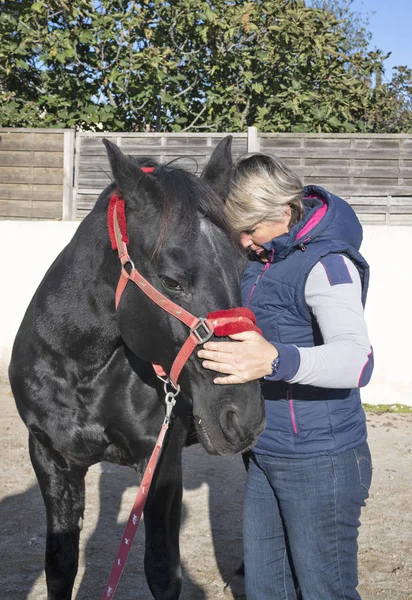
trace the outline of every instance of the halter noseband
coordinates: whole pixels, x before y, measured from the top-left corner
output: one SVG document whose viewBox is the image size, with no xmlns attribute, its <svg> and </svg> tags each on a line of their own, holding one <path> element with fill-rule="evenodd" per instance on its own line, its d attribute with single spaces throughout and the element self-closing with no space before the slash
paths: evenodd
<svg viewBox="0 0 412 600">
<path fill-rule="evenodd" d="M 127 246 L 129 241 L 127 235 L 124 201 L 115 190 L 111 196 L 109 203 L 108 216 L 108 228 L 113 250 L 117 249 L 122 268 L 115 296 L 116 310 L 129 280 L 136 284 L 153 302 L 188 326 L 190 330 L 188 337 L 181 348 L 173 363 L 169 376 L 170 381 L 177 390 L 178 388 L 177 382 L 182 369 L 197 345 L 202 345 L 213 336 L 225 336 L 243 331 L 253 330 L 261 333 L 260 329 L 255 325 L 256 319 L 252 311 L 246 308 L 236 308 L 209 313 L 206 318 L 195 316 L 170 300 L 150 284 L 137 270 L 128 253 Z M 161 377 L 166 375 L 162 367 L 155 364 L 153 366 L 157 375 Z M 142 167 L 143 172 L 152 172 L 154 168 Z M 131 270 L 129 274 L 125 267 L 129 263 Z"/>
</svg>

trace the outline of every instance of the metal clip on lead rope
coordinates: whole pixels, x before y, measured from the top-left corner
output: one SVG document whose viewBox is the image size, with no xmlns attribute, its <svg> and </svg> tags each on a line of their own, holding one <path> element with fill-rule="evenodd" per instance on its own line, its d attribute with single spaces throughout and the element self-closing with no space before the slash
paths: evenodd
<svg viewBox="0 0 412 600">
<path fill-rule="evenodd" d="M 169 424 L 173 408 L 176 403 L 175 395 L 178 393 L 174 394 L 172 393 L 174 392 L 170 392 L 166 395 L 165 399 L 166 409 L 166 414 L 164 420 L 164 424 L 167 425 Z"/>
<path fill-rule="evenodd" d="M 178 385 L 175 392 L 171 391 L 167 392 L 167 387 L 170 383 L 174 388 L 174 386 L 168 377 L 165 379 L 159 377 L 164 383 L 165 400 L 166 408 L 166 414 L 164 420 L 164 424 L 168 425 L 169 423 L 173 408 L 176 403 L 176 397 L 180 391 L 180 386 Z"/>
</svg>

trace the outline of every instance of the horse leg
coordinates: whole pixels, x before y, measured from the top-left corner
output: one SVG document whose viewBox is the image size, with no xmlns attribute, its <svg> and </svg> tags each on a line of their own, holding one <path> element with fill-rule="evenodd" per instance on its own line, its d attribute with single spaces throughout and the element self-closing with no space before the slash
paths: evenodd
<svg viewBox="0 0 412 600">
<path fill-rule="evenodd" d="M 163 453 L 160 458 L 144 512 L 144 518 L 146 539 L 145 556 L 144 560 L 146 577 L 149 588 L 155 600 L 177 600 L 180 595 L 182 583 L 180 560 L 179 537 L 183 484 L 182 484 L 181 447 L 177 448 L 174 444 L 167 443 Z"/>
<path fill-rule="evenodd" d="M 30 456 L 40 487 L 46 508 L 47 520 L 47 539 L 46 544 L 45 567 L 48 595 L 48 600 L 71 600 L 73 586 L 78 567 L 78 560 L 79 540 L 84 510 L 85 489 L 84 480 L 87 469 L 69 465 L 59 454 L 50 448 L 50 444 L 45 445 L 31 433 L 29 437 Z"/>
<path fill-rule="evenodd" d="M 236 568 L 228 582 L 225 584 L 224 591 L 225 595 L 232 598 L 236 600 L 245 600 L 246 597 L 245 592 L 245 578 L 244 561 Z M 250 456 L 250 451 L 245 451 L 247 452 L 242 453 L 242 458 L 246 471 L 248 471 L 249 462 Z"/>
</svg>

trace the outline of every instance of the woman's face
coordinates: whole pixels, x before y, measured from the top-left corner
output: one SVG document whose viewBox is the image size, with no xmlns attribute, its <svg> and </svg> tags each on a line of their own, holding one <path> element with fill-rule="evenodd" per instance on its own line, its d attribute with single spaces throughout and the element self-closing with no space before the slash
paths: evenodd
<svg viewBox="0 0 412 600">
<path fill-rule="evenodd" d="M 254 252 L 262 259 L 265 252 L 263 244 L 270 241 L 274 238 L 284 234 L 288 232 L 291 215 L 289 206 L 285 211 L 285 217 L 280 221 L 262 221 L 256 224 L 249 230 L 241 232 L 240 237 L 241 244 L 246 248 Z"/>
</svg>

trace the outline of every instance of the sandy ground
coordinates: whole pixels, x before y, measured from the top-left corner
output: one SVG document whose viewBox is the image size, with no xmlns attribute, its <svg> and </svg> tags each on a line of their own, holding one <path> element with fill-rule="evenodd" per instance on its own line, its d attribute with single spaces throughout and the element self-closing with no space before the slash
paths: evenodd
<svg viewBox="0 0 412 600">
<path fill-rule="evenodd" d="M 370 443 L 374 462 L 374 479 L 369 502 L 363 514 L 360 542 L 360 590 L 363 600 L 412 600 L 412 415 L 368 414 Z M 241 560 L 242 554 L 241 522 L 243 489 L 245 476 L 240 456 L 210 457 L 199 446 L 186 449 L 184 457 L 184 499 L 181 535 L 184 585 L 181 600 L 227 600 L 223 585 Z M 45 540 L 45 515 L 42 501 L 28 456 L 26 429 L 18 417 L 8 385 L 1 384 L 0 388 L 1 424 L 0 446 L 1 466 L 0 599 L 5 600 L 47 600 L 43 568 L 43 556 Z M 74 597 L 78 600 L 95 600 L 101 597 L 137 488 L 133 470 L 106 464 L 91 468 L 87 477 L 87 496 L 85 522 L 82 534 L 80 567 L 76 582 Z M 144 529 L 139 530 L 124 574 L 116 595 L 119 600 L 150 600 L 151 596 L 146 584 L 142 567 Z"/>
</svg>

